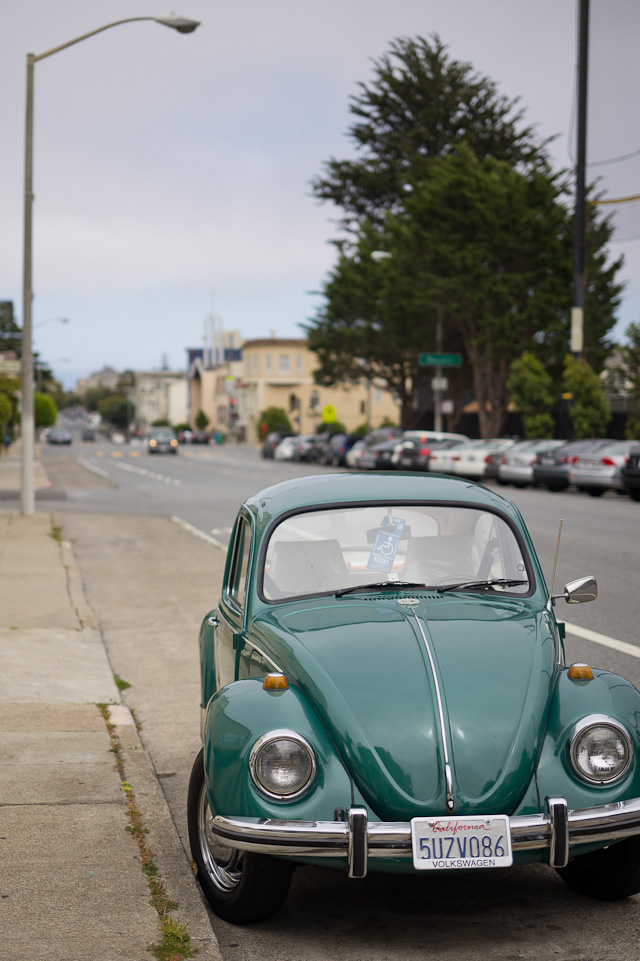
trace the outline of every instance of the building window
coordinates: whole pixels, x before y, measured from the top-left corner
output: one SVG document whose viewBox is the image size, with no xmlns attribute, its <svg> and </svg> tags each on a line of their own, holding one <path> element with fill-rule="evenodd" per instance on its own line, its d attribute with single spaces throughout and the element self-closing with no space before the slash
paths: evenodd
<svg viewBox="0 0 640 961">
<path fill-rule="evenodd" d="M 374 403 L 381 403 L 383 398 L 382 390 L 378 388 L 374 388 L 374 398 L 373 396 Z"/>
<path fill-rule="evenodd" d="M 298 374 L 302 374 L 303 370 L 303 356 L 302 354 L 298 354 L 296 360 L 296 370 Z"/>
<path fill-rule="evenodd" d="M 291 362 L 290 355 L 286 354 L 280 354 L 278 357 L 278 372 L 281 374 L 289 374 L 291 370 Z"/>
<path fill-rule="evenodd" d="M 266 354 L 265 357 L 265 372 L 268 374 L 272 372 L 272 361 L 271 354 Z"/>
<path fill-rule="evenodd" d="M 254 375 L 258 373 L 258 355 L 254 353 L 251 357 L 251 371 Z"/>
</svg>

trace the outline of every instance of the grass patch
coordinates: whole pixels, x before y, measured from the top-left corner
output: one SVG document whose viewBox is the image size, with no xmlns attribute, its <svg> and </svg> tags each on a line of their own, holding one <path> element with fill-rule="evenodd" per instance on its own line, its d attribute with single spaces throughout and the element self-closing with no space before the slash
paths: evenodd
<svg viewBox="0 0 640 961">
<path fill-rule="evenodd" d="M 118 675 L 114 673 L 114 679 L 117 689 L 121 692 L 131 687 L 130 683 L 123 679 Z"/>
<path fill-rule="evenodd" d="M 52 518 L 49 534 L 57 543 L 62 544 L 62 530 L 61 526 L 54 524 Z"/>
<path fill-rule="evenodd" d="M 165 891 L 154 854 L 149 848 L 146 842 L 148 831 L 144 825 L 143 815 L 136 806 L 134 790 L 127 778 L 120 744 L 115 727 L 109 719 L 108 704 L 99 704 L 98 706 L 111 740 L 111 749 L 116 758 L 116 765 L 121 781 L 121 788 L 126 798 L 126 809 L 129 822 L 126 829 L 135 839 L 138 845 L 141 867 L 146 877 L 151 896 L 150 902 L 158 914 L 159 942 L 147 949 L 160 961 L 178 961 L 195 957 L 198 952 L 192 946 L 186 926 L 171 918 L 171 913 L 179 908 L 177 902 L 170 900 Z"/>
</svg>

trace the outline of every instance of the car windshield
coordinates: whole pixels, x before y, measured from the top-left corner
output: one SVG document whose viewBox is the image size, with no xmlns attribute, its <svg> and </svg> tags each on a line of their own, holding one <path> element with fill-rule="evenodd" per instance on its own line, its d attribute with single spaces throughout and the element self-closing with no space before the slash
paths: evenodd
<svg viewBox="0 0 640 961">
<path fill-rule="evenodd" d="M 391 505 L 355 505 L 351 507 L 303 512 L 289 516 L 273 529 L 268 542 L 262 574 L 262 590 L 267 600 L 339 591 L 387 582 L 407 582 L 434 587 L 474 581 L 503 580 L 520 582 L 492 586 L 493 590 L 521 594 L 529 591 L 528 568 L 514 531 L 502 517 L 486 510 L 449 505 Z"/>
</svg>

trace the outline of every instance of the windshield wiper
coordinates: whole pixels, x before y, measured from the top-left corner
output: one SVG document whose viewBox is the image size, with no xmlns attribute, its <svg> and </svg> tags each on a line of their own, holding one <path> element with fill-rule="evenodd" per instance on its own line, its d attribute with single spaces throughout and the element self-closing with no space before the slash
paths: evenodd
<svg viewBox="0 0 640 961">
<path fill-rule="evenodd" d="M 371 590 L 389 590 L 402 589 L 427 588 L 426 584 L 419 582 L 399 581 L 386 581 L 370 583 L 355 586 L 341 589 L 335 592 L 333 596 L 338 597 L 357 592 L 365 592 Z"/>
<path fill-rule="evenodd" d="M 528 580 L 523 580 L 503 578 L 490 579 L 466 582 L 448 585 L 444 585 L 435 587 L 436 592 L 442 592 L 460 590 L 466 590 L 478 588 L 481 589 L 490 589 L 496 586 L 515 586 L 529 584 Z"/>
</svg>

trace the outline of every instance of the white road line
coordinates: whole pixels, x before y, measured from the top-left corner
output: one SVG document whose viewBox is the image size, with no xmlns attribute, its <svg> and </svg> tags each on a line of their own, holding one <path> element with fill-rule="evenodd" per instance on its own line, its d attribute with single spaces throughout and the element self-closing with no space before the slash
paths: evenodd
<svg viewBox="0 0 640 961">
<path fill-rule="evenodd" d="M 105 478 L 110 479 L 110 474 L 105 470 L 93 465 L 88 461 L 83 458 L 76 458 L 77 462 L 87 469 L 96 474 Z"/>
<path fill-rule="evenodd" d="M 181 480 L 171 478 L 161 474 L 142 468 L 125 463 L 116 460 L 113 462 L 115 466 L 123 470 L 152 478 L 161 482 L 172 484 L 175 486 L 181 486 Z"/>
<path fill-rule="evenodd" d="M 640 647 L 634 645 L 582 627 L 565 622 L 566 632 L 575 636 L 609 648 L 636 658 L 640 658 Z"/>
<path fill-rule="evenodd" d="M 222 543 L 181 518 L 177 516 L 172 516 L 171 520 L 193 535 L 205 541 L 215 547 L 226 552 L 228 547 Z"/>
</svg>

